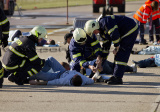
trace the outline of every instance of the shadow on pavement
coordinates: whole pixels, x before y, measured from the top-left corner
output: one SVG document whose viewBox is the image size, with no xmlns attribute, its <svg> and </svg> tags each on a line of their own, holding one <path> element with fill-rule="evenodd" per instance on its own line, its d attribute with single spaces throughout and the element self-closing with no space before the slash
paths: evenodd
<svg viewBox="0 0 160 112">
<path fill-rule="evenodd" d="M 77 89 L 76 91 L 75 89 L 76 87 L 69 87 L 69 89 L 64 87 L 52 86 L 37 86 L 25 85 L 21 86 L 13 85 L 4 85 L 2 89 L 0 89 L 0 92 L 47 92 L 67 93 L 73 93 L 90 94 L 109 94 L 122 95 L 126 94 L 124 95 L 160 95 L 160 93 L 144 92 L 132 92 L 136 89 L 132 89 L 128 91 L 128 89 L 125 91 L 123 91 L 123 88 L 154 88 L 155 87 L 143 87 L 143 85 L 152 86 L 157 85 L 160 83 L 152 82 L 124 82 L 124 85 L 108 85 L 104 83 L 101 83 L 88 86 L 77 87 Z M 84 88 L 86 87 L 95 87 L 95 89 L 94 91 L 93 88 L 91 90 Z M 110 91 L 109 88 L 117 88 L 117 91 Z M 102 89 L 103 90 L 99 90 L 101 87 Z M 128 85 L 132 85 L 129 87 L 128 86 Z M 138 86 L 133 86 L 133 85 L 137 85 Z M 80 91 L 79 88 L 82 88 Z M 97 88 L 99 89 L 97 90 L 96 90 Z M 73 90 L 71 89 L 74 88 Z M 140 84 L 140 87 L 139 86 Z"/>
<path fill-rule="evenodd" d="M 139 72 L 135 73 L 126 74 L 123 76 L 127 75 L 125 76 L 149 76 L 160 77 L 160 76 L 153 73 L 146 73 L 142 72 Z"/>
</svg>

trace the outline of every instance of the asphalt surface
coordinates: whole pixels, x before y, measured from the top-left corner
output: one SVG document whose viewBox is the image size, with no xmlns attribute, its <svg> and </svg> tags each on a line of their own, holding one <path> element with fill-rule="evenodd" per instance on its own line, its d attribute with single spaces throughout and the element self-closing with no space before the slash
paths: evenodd
<svg viewBox="0 0 160 112">
<path fill-rule="evenodd" d="M 151 68 L 138 68 L 138 73 L 125 73 L 123 80 L 125 84 L 121 85 L 108 85 L 105 83 L 96 83 L 93 85 L 84 86 L 80 87 L 71 87 L 63 86 L 65 87 L 53 86 L 32 86 L 28 85 L 18 86 L 12 83 L 5 79 L 3 88 L 0 91 L 0 106 L 1 104 L 0 112 L 10 112 L 14 111 L 19 112 L 45 112 L 43 111 L 50 112 L 160 112 L 160 106 L 159 108 L 160 98 L 160 72 L 159 67 L 153 67 Z M 69 12 L 68 24 L 67 25 L 66 12 L 66 8 L 42 9 L 22 11 L 22 15 L 20 17 L 16 11 L 13 17 L 8 17 L 10 21 L 11 25 L 11 30 L 19 29 L 24 32 L 30 31 L 31 28 L 35 25 L 42 25 L 46 26 L 49 34 L 48 38 L 56 40 L 56 43 L 62 47 L 49 48 L 37 47 L 38 56 L 44 59 L 47 59 L 47 57 L 52 56 L 60 62 L 65 61 L 66 63 L 65 54 L 65 48 L 67 48 L 67 45 L 63 45 L 63 38 L 65 34 L 69 32 L 70 29 L 72 29 L 73 20 L 77 17 L 97 18 L 101 13 L 95 14 L 92 13 L 92 6 L 88 6 L 84 6 L 70 7 Z M 142 0 L 141 1 L 131 2 L 126 2 L 126 13 L 120 13 L 127 16 L 132 17 L 133 13 L 146 1 Z M 132 65 L 131 60 L 139 60 L 148 58 L 153 55 L 131 55 L 129 60 L 128 65 Z M 139 50 L 146 47 L 145 45 L 139 45 L 135 44 L 134 49 Z M 113 55 L 111 52 L 109 56 L 109 61 L 113 61 Z M 116 8 L 114 8 L 114 14 L 119 14 Z M 145 40 L 149 38 L 147 32 L 145 35 Z M 2 55 L 5 53 L 3 51 Z"/>
</svg>

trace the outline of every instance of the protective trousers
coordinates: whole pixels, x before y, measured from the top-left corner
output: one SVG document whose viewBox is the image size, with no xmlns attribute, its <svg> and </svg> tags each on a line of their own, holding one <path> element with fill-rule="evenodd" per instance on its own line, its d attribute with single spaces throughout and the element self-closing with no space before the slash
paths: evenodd
<svg viewBox="0 0 160 112">
<path fill-rule="evenodd" d="M 3 81 L 3 77 L 4 73 L 3 75 L 3 70 L 1 62 L 0 63 L 0 88 L 2 88 Z"/>
<path fill-rule="evenodd" d="M 122 78 L 124 74 L 126 68 L 130 55 L 131 52 L 133 47 L 138 34 L 138 29 L 129 35 L 120 40 L 120 46 L 119 50 L 115 56 L 115 65 L 114 69 L 113 74 L 115 77 Z"/>
<path fill-rule="evenodd" d="M 153 32 L 154 28 L 155 28 L 156 42 L 158 42 L 160 38 L 159 39 L 160 31 L 159 18 L 156 19 L 151 21 L 150 20 L 149 26 L 150 24 L 149 35 L 149 41 L 153 41 L 154 43 L 154 39 Z"/>
<path fill-rule="evenodd" d="M 140 43 L 144 43 L 145 42 L 144 37 L 144 29 L 145 31 L 144 26 L 145 24 L 138 21 L 137 20 L 137 24 L 138 24 L 140 29 L 139 30 L 139 36 L 140 40 L 139 41 Z"/>
<path fill-rule="evenodd" d="M 18 82 L 17 83 L 21 82 L 19 83 L 23 84 L 23 80 L 24 82 L 27 78 L 28 77 L 32 76 L 36 74 L 40 71 L 42 67 L 39 65 L 34 65 L 27 59 L 26 58 L 24 66 L 22 67 L 19 66 L 19 68 L 13 70 L 9 70 L 5 69 L 8 71 L 12 73 L 13 74 L 14 74 L 16 82 L 17 80 Z"/>
</svg>

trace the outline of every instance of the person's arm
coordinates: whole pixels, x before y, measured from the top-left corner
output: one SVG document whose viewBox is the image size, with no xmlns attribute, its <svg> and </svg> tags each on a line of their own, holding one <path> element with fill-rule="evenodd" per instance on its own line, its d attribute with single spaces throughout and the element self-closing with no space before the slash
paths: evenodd
<svg viewBox="0 0 160 112">
<path fill-rule="evenodd" d="M 143 17 L 142 18 L 144 22 L 142 23 L 146 24 L 146 23 L 149 18 L 151 19 L 153 18 L 150 18 L 150 16 L 152 12 L 152 9 L 150 7 L 146 6 L 145 7 L 143 14 Z"/>
<path fill-rule="evenodd" d="M 89 65 L 88 68 L 90 69 L 95 73 L 97 70 L 97 68 L 92 65 Z"/>
<path fill-rule="evenodd" d="M 45 59 L 40 59 L 36 52 L 35 46 L 31 46 L 29 44 L 26 50 L 26 54 L 31 63 L 35 65 L 42 65 L 43 66 L 45 62 Z"/>
<path fill-rule="evenodd" d="M 104 29 L 104 32 L 108 32 L 108 36 L 109 35 L 111 39 L 113 44 L 114 44 L 114 48 L 115 47 L 119 46 L 120 42 L 119 44 L 120 40 L 120 32 L 119 34 L 118 26 L 115 20 L 115 16 L 113 15 L 111 16 L 109 16 L 104 19 L 102 19 L 100 20 L 101 24 L 101 25 Z"/>
<path fill-rule="evenodd" d="M 115 55 L 116 55 L 119 49 L 119 46 L 118 46 L 114 48 L 113 53 Z"/>
<path fill-rule="evenodd" d="M 88 68 L 89 64 L 89 62 L 85 60 L 85 59 L 82 54 L 84 51 L 83 50 L 83 46 L 78 45 L 80 46 L 76 45 L 78 46 L 74 45 L 71 45 L 70 43 L 69 48 L 71 58 L 75 63 L 79 63 L 80 66 L 86 68 Z"/>
<path fill-rule="evenodd" d="M 97 57 L 98 55 L 102 56 L 102 51 L 101 46 L 98 40 L 97 39 L 96 35 L 94 34 L 91 41 L 91 47 L 93 48 L 93 52 Z M 92 37 L 87 37 L 90 38 Z"/>
<path fill-rule="evenodd" d="M 0 23 L 3 23 L 1 24 L 2 26 L 2 39 L 1 37 L 2 41 L 1 39 L 2 45 L 4 47 L 6 47 L 8 45 L 8 41 L 9 33 L 10 24 L 6 16 L 1 8 L 0 9 Z"/>
</svg>

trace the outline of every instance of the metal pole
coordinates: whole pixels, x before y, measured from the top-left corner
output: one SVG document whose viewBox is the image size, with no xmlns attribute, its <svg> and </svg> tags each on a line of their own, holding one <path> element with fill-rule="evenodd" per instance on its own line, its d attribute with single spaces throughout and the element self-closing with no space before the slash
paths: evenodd
<svg viewBox="0 0 160 112">
<path fill-rule="evenodd" d="M 67 1 L 67 23 L 65 24 L 69 24 L 68 21 L 68 0 Z"/>
</svg>

